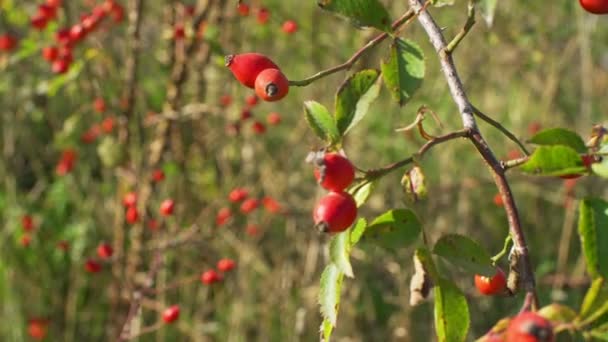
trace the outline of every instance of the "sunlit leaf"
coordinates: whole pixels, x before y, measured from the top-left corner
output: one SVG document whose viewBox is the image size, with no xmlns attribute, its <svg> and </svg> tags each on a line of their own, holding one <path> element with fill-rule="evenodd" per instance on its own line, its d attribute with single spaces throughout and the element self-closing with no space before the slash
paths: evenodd
<svg viewBox="0 0 608 342">
<path fill-rule="evenodd" d="M 553 128 L 551 129 L 543 130 L 532 137 L 528 142 L 539 145 L 560 145 L 567 146 L 571 148 L 580 153 L 583 153 L 587 151 L 587 148 L 584 141 L 578 134 L 572 131 L 566 129 L 560 128 Z"/>
<path fill-rule="evenodd" d="M 305 113 L 305 117 L 311 128 L 320 139 L 333 144 L 339 140 L 339 134 L 334 119 L 323 105 L 314 101 L 307 101 L 304 103 Z"/>
<path fill-rule="evenodd" d="M 338 90 L 335 103 L 336 108 L 335 115 L 336 124 L 339 132 L 343 135 L 360 121 L 366 114 L 372 101 L 379 95 L 379 86 L 375 83 L 379 76 L 379 71 L 372 69 L 367 69 L 355 73 L 345 80 Z"/>
<path fill-rule="evenodd" d="M 585 199 L 580 202 L 579 213 L 578 231 L 589 275 L 594 278 L 601 277 L 605 278 L 608 277 L 608 263 L 605 261 L 608 260 L 608 202 L 601 199 Z"/>
<path fill-rule="evenodd" d="M 424 55 L 421 48 L 414 42 L 397 38 L 394 41 L 391 47 L 389 58 L 381 64 L 382 73 L 384 81 L 392 96 L 400 105 L 404 105 L 412 96 L 415 91 L 421 86 L 425 73 L 425 64 Z"/>
<path fill-rule="evenodd" d="M 492 265 L 491 256 L 483 247 L 473 240 L 465 236 L 454 234 L 448 234 L 440 238 L 436 243 L 433 250 L 434 253 L 444 258 L 448 261 L 472 273 L 487 276 L 492 276 L 496 273 L 496 269 Z"/>
<path fill-rule="evenodd" d="M 459 289 L 449 280 L 440 277 L 436 283 L 434 288 L 435 298 L 435 307 L 434 311 L 435 325 L 438 341 L 443 342 L 460 342 L 466 339 L 470 323 L 469 311 L 466 299 Z"/>
<path fill-rule="evenodd" d="M 555 145 L 553 146 L 541 146 L 534 151 L 527 162 L 520 166 L 521 170 L 528 173 L 547 176 L 557 176 L 584 173 L 588 170 L 584 166 L 580 156 L 574 149 L 566 146 Z"/>
<path fill-rule="evenodd" d="M 325 10 L 333 12 L 350 20 L 357 26 L 369 26 L 377 28 L 384 31 L 390 31 L 391 25 L 391 20 L 387 11 L 380 1 L 376 0 L 318 0 L 318 5 Z"/>
</svg>

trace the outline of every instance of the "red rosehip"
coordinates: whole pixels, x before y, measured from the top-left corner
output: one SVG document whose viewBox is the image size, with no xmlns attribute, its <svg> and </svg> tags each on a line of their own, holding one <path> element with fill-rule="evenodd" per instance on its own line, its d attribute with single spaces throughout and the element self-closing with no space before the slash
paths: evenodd
<svg viewBox="0 0 608 342">
<path fill-rule="evenodd" d="M 257 77 L 255 81 L 255 86 L 256 94 L 265 101 L 272 102 L 277 101 L 285 97 L 289 91 L 289 82 L 284 74 L 278 69 L 270 68 L 261 72 Z"/>
<path fill-rule="evenodd" d="M 31 236 L 29 234 L 25 234 L 21 236 L 20 240 L 20 244 L 24 247 L 29 247 L 29 246 L 31 242 Z"/>
<path fill-rule="evenodd" d="M 57 8 L 61 6 L 62 4 L 62 0 L 46 0 L 46 3 L 50 6 L 56 7 Z"/>
<path fill-rule="evenodd" d="M 254 133 L 259 134 L 263 134 L 266 132 L 266 128 L 264 124 L 258 121 L 255 121 L 252 125 L 252 129 Z"/>
<path fill-rule="evenodd" d="M 262 203 L 264 207 L 265 210 L 271 213 L 279 213 L 283 210 L 282 209 L 281 205 L 274 199 L 268 196 L 267 196 L 262 199 Z"/>
<path fill-rule="evenodd" d="M 227 258 L 226 258 L 219 260 L 217 263 L 217 269 L 222 272 L 228 272 L 232 270 L 236 267 L 236 264 L 234 260 Z"/>
<path fill-rule="evenodd" d="M 112 117 L 111 116 L 103 119 L 100 126 L 101 126 L 101 128 L 104 133 L 109 134 L 113 132 L 115 121 L 114 117 Z"/>
<path fill-rule="evenodd" d="M 494 276 L 490 277 L 483 276 L 476 274 L 474 278 L 474 282 L 477 289 L 481 294 L 486 295 L 493 295 L 505 293 L 506 289 L 506 278 L 504 273 L 501 268 L 497 267 L 496 272 Z"/>
<path fill-rule="evenodd" d="M 259 226 L 254 224 L 248 224 L 246 227 L 246 233 L 250 236 L 255 236 L 259 234 Z"/>
<path fill-rule="evenodd" d="M 180 310 L 179 306 L 178 305 L 174 305 L 170 307 L 165 309 L 162 314 L 162 318 L 165 323 L 169 324 L 173 322 L 179 318 Z"/>
<path fill-rule="evenodd" d="M 34 229 L 34 225 L 33 218 L 29 215 L 24 215 L 21 221 L 23 230 L 26 232 L 30 232 Z"/>
<path fill-rule="evenodd" d="M 241 112 L 241 117 L 239 118 L 243 121 L 245 121 L 247 120 L 253 116 L 251 111 L 247 109 L 243 109 Z"/>
<path fill-rule="evenodd" d="M 258 97 L 255 95 L 250 95 L 246 97 L 246 101 L 247 105 L 252 106 L 256 106 L 254 105 L 258 104 Z"/>
<path fill-rule="evenodd" d="M 530 135 L 534 135 L 540 131 L 542 127 L 541 123 L 537 121 L 532 121 L 528 126 L 528 132 Z"/>
<path fill-rule="evenodd" d="M 267 119 L 267 123 L 271 125 L 277 125 L 281 123 L 281 118 L 280 114 L 275 112 L 272 112 L 268 114 Z"/>
<path fill-rule="evenodd" d="M 27 330 L 30 337 L 36 340 L 41 340 L 45 338 L 47 334 L 49 321 L 45 319 L 33 318 L 28 321 L 28 325 Z"/>
<path fill-rule="evenodd" d="M 100 263 L 94 260 L 90 259 L 87 259 L 85 263 L 85 270 L 90 273 L 98 273 L 100 270 L 101 272 L 102 267 Z"/>
<path fill-rule="evenodd" d="M 268 9 L 264 8 L 260 8 L 258 11 L 257 16 L 257 22 L 262 25 L 266 24 L 268 21 L 270 17 L 270 13 Z"/>
<path fill-rule="evenodd" d="M 226 66 L 229 67 L 236 79 L 247 87 L 254 88 L 256 83 L 256 79 L 261 72 L 267 69 L 278 69 L 278 66 L 274 62 L 264 55 L 256 53 L 242 53 L 244 54 L 230 55 L 225 57 Z"/>
<path fill-rule="evenodd" d="M 503 199 L 501 194 L 499 193 L 498 193 L 493 197 L 493 201 L 495 205 L 499 207 L 503 207 L 504 205 Z"/>
<path fill-rule="evenodd" d="M 113 253 L 113 249 L 109 244 L 105 243 L 100 243 L 97 248 L 97 252 L 98 256 L 102 259 L 108 259 L 112 257 Z"/>
<path fill-rule="evenodd" d="M 294 33 L 297 31 L 298 27 L 296 22 L 292 20 L 288 20 L 283 23 L 282 28 L 283 32 L 290 34 Z"/>
<path fill-rule="evenodd" d="M 52 62 L 57 59 L 59 52 L 58 48 L 54 46 L 51 46 L 47 47 L 43 47 L 42 52 L 43 58 L 49 62 Z"/>
<path fill-rule="evenodd" d="M 230 95 L 226 94 L 220 97 L 220 102 L 221 106 L 226 107 L 227 107 L 231 104 L 232 100 L 232 98 Z"/>
<path fill-rule="evenodd" d="M 38 30 L 42 30 L 45 29 L 48 23 L 48 19 L 45 15 L 36 14 L 31 20 L 30 22 L 32 26 L 33 27 Z"/>
<path fill-rule="evenodd" d="M 587 11 L 594 14 L 608 14 L 608 1 L 604 0 L 579 0 L 580 5 Z"/>
<path fill-rule="evenodd" d="M 257 209 L 259 205 L 259 201 L 256 199 L 251 198 L 244 200 L 240 207 L 240 211 L 244 214 L 248 214 Z"/>
<path fill-rule="evenodd" d="M 338 153 L 326 153 L 322 159 L 318 161 L 318 168 L 315 168 L 314 175 L 320 185 L 324 188 L 331 191 L 339 192 L 344 190 L 353 182 L 355 175 L 355 171 L 353 166 L 347 158 Z"/>
<path fill-rule="evenodd" d="M 159 211 L 162 216 L 170 216 L 172 215 L 174 211 L 175 203 L 172 199 L 166 199 L 161 203 Z"/>
<path fill-rule="evenodd" d="M 136 205 L 137 203 L 137 194 L 134 192 L 127 192 L 123 197 L 123 205 L 126 207 L 132 207 Z"/>
<path fill-rule="evenodd" d="M 52 72 L 56 74 L 63 74 L 68 71 L 70 64 L 67 60 L 63 59 L 58 59 L 54 61 L 53 62 L 51 68 Z"/>
<path fill-rule="evenodd" d="M 46 18 L 48 20 L 52 20 L 56 18 L 56 14 L 57 6 L 53 6 L 48 4 L 42 4 L 38 6 L 37 14 L 41 16 Z"/>
<path fill-rule="evenodd" d="M 134 206 L 130 206 L 132 207 L 128 207 L 125 214 L 125 218 L 127 222 L 127 223 L 132 224 L 136 223 L 139 219 L 139 214 L 137 208 Z"/>
<path fill-rule="evenodd" d="M 64 60 L 68 65 L 72 63 L 73 59 L 73 56 L 71 48 L 68 46 L 61 46 L 58 51 L 58 59 Z"/>
<path fill-rule="evenodd" d="M 250 11 L 250 8 L 248 4 L 244 3 L 240 3 L 237 7 L 237 12 L 238 10 L 239 15 L 244 16 L 248 16 Z"/>
<path fill-rule="evenodd" d="M 230 192 L 228 197 L 230 202 L 236 203 L 240 202 L 244 200 L 248 197 L 249 194 L 247 190 L 243 188 L 235 188 Z"/>
<path fill-rule="evenodd" d="M 4 35 L 0 35 L 0 51 L 10 51 L 14 49 L 17 45 L 17 39 L 11 35 L 9 34 L 2 34 Z"/>
<path fill-rule="evenodd" d="M 222 280 L 222 277 L 214 270 L 209 270 L 202 273 L 201 278 L 201 282 L 206 285 L 210 285 L 214 283 L 218 282 Z"/>
<path fill-rule="evenodd" d="M 70 33 L 70 29 L 65 28 L 67 29 L 62 29 L 58 30 L 55 34 L 55 38 L 57 42 L 61 45 L 69 45 L 71 42 Z"/>
<path fill-rule="evenodd" d="M 219 210 L 216 216 L 216 225 L 221 226 L 227 223 L 232 216 L 232 212 L 231 212 L 230 208 L 224 207 Z"/>
<path fill-rule="evenodd" d="M 356 202 L 350 194 L 342 192 L 331 192 L 320 199 L 313 211 L 313 217 L 315 225 L 321 232 L 337 233 L 345 230 L 351 226 L 357 216 L 357 209 Z"/>
<path fill-rule="evenodd" d="M 176 24 L 174 28 L 174 32 L 173 36 L 175 40 L 179 40 L 184 38 L 185 36 L 185 30 L 183 25 L 181 24 Z"/>
<path fill-rule="evenodd" d="M 149 219 L 147 223 L 148 230 L 149 229 L 153 231 L 158 229 L 158 221 L 155 219 Z"/>
<path fill-rule="evenodd" d="M 93 103 L 93 107 L 94 111 L 98 113 L 104 113 L 107 107 L 106 106 L 105 100 L 102 98 L 96 98 Z"/>
<path fill-rule="evenodd" d="M 506 337 L 506 342 L 554 342 L 554 337 L 551 323 L 543 317 L 533 312 L 526 311 L 511 319 L 507 328 Z"/>
<path fill-rule="evenodd" d="M 152 180 L 156 182 L 160 182 L 164 180 L 165 178 L 165 174 L 163 170 L 159 169 L 155 169 L 152 173 Z"/>
<path fill-rule="evenodd" d="M 116 3 L 115 3 L 111 10 L 110 15 L 115 23 L 120 23 L 124 18 L 124 9 L 120 4 Z"/>
<path fill-rule="evenodd" d="M 83 39 L 85 37 L 86 33 L 85 29 L 84 28 L 81 24 L 76 24 L 71 27 L 69 32 L 70 40 L 72 43 L 76 43 Z"/>
</svg>

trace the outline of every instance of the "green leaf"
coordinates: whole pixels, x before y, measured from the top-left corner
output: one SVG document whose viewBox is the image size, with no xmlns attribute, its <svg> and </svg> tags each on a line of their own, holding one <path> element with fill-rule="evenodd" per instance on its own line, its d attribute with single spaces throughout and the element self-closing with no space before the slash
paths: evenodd
<svg viewBox="0 0 608 342">
<path fill-rule="evenodd" d="M 528 142 L 539 145 L 560 145 L 567 146 L 580 153 L 584 153 L 587 152 L 587 148 L 582 138 L 576 133 L 572 131 L 566 129 L 560 128 L 553 128 L 551 129 L 543 130 L 532 137 Z"/>
<path fill-rule="evenodd" d="M 360 218 L 353 227 L 349 230 L 350 234 L 350 245 L 351 247 L 356 245 L 362 236 L 364 234 L 367 227 L 367 223 L 365 219 L 364 218 Z"/>
<path fill-rule="evenodd" d="M 563 175 L 585 173 L 587 169 L 585 168 L 579 155 L 575 150 L 566 146 L 556 145 L 554 146 L 541 146 L 537 148 L 527 162 L 521 165 L 521 170 L 525 172 L 535 174 L 547 176 L 559 176 Z"/>
<path fill-rule="evenodd" d="M 365 236 L 378 239 L 382 246 L 391 249 L 397 249 L 411 244 L 419 235 L 421 231 L 421 224 L 415 214 L 410 209 L 392 209 L 382 214 L 372 221 L 366 230 Z"/>
<path fill-rule="evenodd" d="M 433 6 L 438 7 L 449 6 L 454 4 L 455 0 L 431 0 L 431 4 L 432 2 Z"/>
<path fill-rule="evenodd" d="M 329 263 L 326 267 L 321 276 L 319 297 L 320 311 L 325 320 L 327 320 L 331 326 L 336 326 L 337 316 L 339 308 L 341 289 L 343 278 L 343 274 L 334 263 Z"/>
<path fill-rule="evenodd" d="M 578 231 L 589 275 L 593 278 L 603 277 L 604 278 L 608 277 L 608 263 L 605 261 L 608 260 L 608 202 L 600 199 L 585 199 L 580 202 L 579 213 Z"/>
<path fill-rule="evenodd" d="M 549 320 L 554 324 L 559 323 L 569 323 L 574 321 L 577 315 L 575 311 L 569 307 L 562 304 L 553 303 L 541 308 L 538 312 L 538 314 Z"/>
<path fill-rule="evenodd" d="M 357 205 L 357 207 L 361 207 L 369 198 L 376 185 L 376 182 L 372 181 L 373 182 L 368 182 L 363 185 L 359 187 L 355 187 L 356 191 L 352 194 L 355 201 Z"/>
<path fill-rule="evenodd" d="M 382 61 L 381 68 L 384 81 L 393 98 L 402 106 L 410 99 L 415 91 L 421 86 L 425 73 L 425 63 L 423 51 L 417 44 L 411 41 L 397 38 L 393 42 L 388 60 Z"/>
<path fill-rule="evenodd" d="M 600 277 L 594 280 L 591 284 L 585 295 L 584 299 L 581 305 L 580 314 L 580 318 L 583 319 L 599 308 L 602 303 L 608 302 L 608 288 L 604 286 L 605 282 L 605 279 Z"/>
<path fill-rule="evenodd" d="M 432 256 L 429 250 L 425 246 L 417 249 L 415 253 L 415 257 L 422 265 L 424 269 L 428 274 L 434 282 L 439 281 L 439 274 L 433 261 Z"/>
<path fill-rule="evenodd" d="M 436 283 L 435 290 L 435 308 L 434 312 L 436 331 L 439 342 L 458 342 L 465 341 L 470 323 L 469 311 L 466 299 L 457 287 L 450 281 L 441 277 Z"/>
<path fill-rule="evenodd" d="M 604 157 L 602 161 L 598 163 L 593 163 L 591 166 L 593 172 L 601 177 L 606 178 L 608 178 L 608 158 Z M 608 153 L 608 144 L 605 144 L 600 148 L 599 153 Z"/>
<path fill-rule="evenodd" d="M 465 236 L 454 234 L 448 234 L 440 238 L 436 243 L 433 250 L 434 253 L 444 258 L 448 261 L 472 273 L 482 275 L 487 277 L 492 276 L 496 273 L 496 269 L 492 264 L 491 257 L 487 251 L 475 241 Z"/>
<path fill-rule="evenodd" d="M 360 121 L 366 114 L 372 101 L 379 95 L 379 86 L 375 83 L 379 76 L 379 71 L 372 69 L 367 69 L 355 73 L 345 80 L 338 90 L 335 102 L 336 109 L 335 114 L 335 118 L 339 133 L 343 135 Z"/>
<path fill-rule="evenodd" d="M 387 11 L 380 1 L 376 0 L 318 0 L 318 4 L 322 9 L 333 12 L 350 20 L 357 26 L 371 26 L 387 32 L 391 31 L 391 20 Z"/>
<path fill-rule="evenodd" d="M 334 119 L 323 105 L 314 101 L 307 101 L 304 103 L 305 113 L 305 117 L 311 128 L 319 138 L 331 144 L 334 144 L 339 141 L 339 133 L 335 123 Z"/>
<path fill-rule="evenodd" d="M 492 26 L 498 0 L 479 0 L 479 7 L 481 14 L 482 17 L 488 26 L 490 27 Z"/>
<path fill-rule="evenodd" d="M 321 325 L 321 329 L 322 335 L 323 337 L 321 341 L 324 342 L 329 342 L 331 337 L 331 334 L 333 330 L 333 325 L 326 319 L 324 319 Z"/>
<path fill-rule="evenodd" d="M 351 264 L 349 258 L 351 248 L 350 239 L 350 229 L 337 234 L 333 237 L 330 243 L 329 248 L 330 260 L 336 265 L 339 270 L 347 276 L 352 278 L 354 276 Z"/>
</svg>

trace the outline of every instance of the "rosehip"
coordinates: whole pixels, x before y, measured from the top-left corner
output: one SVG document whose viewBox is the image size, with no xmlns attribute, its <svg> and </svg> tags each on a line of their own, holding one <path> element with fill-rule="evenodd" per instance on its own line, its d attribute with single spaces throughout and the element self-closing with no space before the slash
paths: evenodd
<svg viewBox="0 0 608 342">
<path fill-rule="evenodd" d="M 481 294 L 486 295 L 494 295 L 504 293 L 506 289 L 506 278 L 504 273 L 501 268 L 497 268 L 494 276 L 490 277 L 483 276 L 476 274 L 474 278 L 474 282 L 476 287 Z"/>
<path fill-rule="evenodd" d="M 139 214 L 137 208 L 133 206 L 127 208 L 125 216 L 127 223 L 132 224 L 136 223 L 139 219 Z"/>
<path fill-rule="evenodd" d="M 262 199 L 263 207 L 264 205 L 265 210 L 271 213 L 279 213 L 283 210 L 281 206 L 277 201 L 272 198 L 268 196 Z"/>
<path fill-rule="evenodd" d="M 88 259 L 85 263 L 85 270 L 90 273 L 97 273 L 102 270 L 100 269 L 102 268 L 101 264 L 94 260 L 90 259 Z"/>
<path fill-rule="evenodd" d="M 314 169 L 314 175 L 318 182 L 322 187 L 331 191 L 340 192 L 347 188 L 352 182 L 355 176 L 355 171 L 353 166 L 347 158 L 338 153 L 327 153 L 318 163 L 319 167 Z"/>
<path fill-rule="evenodd" d="M 163 201 L 160 206 L 160 214 L 163 216 L 170 216 L 173 214 L 174 210 L 175 203 L 174 202 L 172 199 L 167 199 Z"/>
<path fill-rule="evenodd" d="M 259 134 L 263 134 L 266 132 L 266 128 L 264 124 L 258 121 L 255 121 L 252 125 L 252 129 L 254 133 Z"/>
<path fill-rule="evenodd" d="M 178 305 L 174 305 L 164 310 L 162 316 L 163 321 L 168 324 L 173 322 L 178 319 L 180 313 L 180 309 Z"/>
<path fill-rule="evenodd" d="M 272 112 L 268 114 L 267 119 L 267 123 L 271 125 L 276 125 L 280 124 L 281 120 L 281 118 L 280 114 L 275 112 Z"/>
<path fill-rule="evenodd" d="M 259 234 L 259 228 L 257 225 L 253 224 L 250 224 L 246 226 L 246 233 L 250 236 L 255 236 Z"/>
<path fill-rule="evenodd" d="M 9 34 L 2 34 L 4 35 L 0 35 L 0 51 L 10 51 L 14 49 L 16 47 L 17 43 L 17 39 L 12 36 Z"/>
<path fill-rule="evenodd" d="M 221 226 L 227 223 L 232 216 L 232 213 L 230 209 L 226 207 L 224 207 L 219 210 L 216 216 L 216 225 Z"/>
<path fill-rule="evenodd" d="M 45 16 L 40 14 L 36 14 L 31 20 L 31 24 L 35 29 L 39 30 L 43 30 L 47 26 L 48 22 L 48 18 Z"/>
<path fill-rule="evenodd" d="M 70 39 L 70 41 L 74 43 L 78 42 L 83 39 L 86 33 L 85 30 L 81 24 L 74 24 L 70 29 L 69 33 Z"/>
<path fill-rule="evenodd" d="M 106 109 L 106 104 L 104 99 L 102 98 L 96 98 L 93 103 L 93 109 L 98 113 L 103 113 Z"/>
<path fill-rule="evenodd" d="M 254 88 L 256 83 L 256 79 L 261 72 L 267 69 L 278 69 L 278 66 L 267 57 L 261 54 L 255 53 L 242 53 L 244 54 L 230 55 L 225 57 L 226 66 L 229 67 L 236 79 L 247 87 Z"/>
<path fill-rule="evenodd" d="M 543 317 L 533 312 L 524 312 L 511 319 L 508 326 L 506 334 L 506 342 L 553 342 L 554 338 L 551 323 Z"/>
<path fill-rule="evenodd" d="M 237 9 L 240 15 L 243 16 L 248 16 L 250 11 L 250 9 L 249 5 L 244 3 L 240 3 L 239 5 L 238 3 Z"/>
<path fill-rule="evenodd" d="M 250 95 L 246 97 L 246 101 L 247 105 L 251 106 L 255 106 L 258 102 L 258 97 L 255 95 Z"/>
<path fill-rule="evenodd" d="M 279 69 L 271 68 L 263 71 L 258 75 L 255 81 L 255 86 L 256 94 L 265 101 L 272 102 L 280 100 L 288 94 L 289 90 L 289 82 L 283 73 Z"/>
<path fill-rule="evenodd" d="M 115 120 L 113 119 L 115 118 L 110 116 L 103 119 L 101 123 L 101 128 L 104 133 L 108 134 L 112 133 L 114 126 Z"/>
<path fill-rule="evenodd" d="M 137 203 L 137 194 L 134 192 L 127 192 L 123 197 L 123 205 L 126 207 L 132 207 L 136 205 Z"/>
<path fill-rule="evenodd" d="M 158 221 L 154 219 L 150 219 L 149 221 L 148 219 L 147 225 L 148 229 L 153 230 L 153 231 L 158 229 Z"/>
<path fill-rule="evenodd" d="M 214 283 L 218 282 L 222 280 L 222 277 L 214 270 L 209 270 L 204 272 L 201 276 L 201 282 L 206 285 L 210 285 Z"/>
<path fill-rule="evenodd" d="M 259 205 L 259 201 L 256 199 L 250 198 L 248 199 L 247 199 L 242 203 L 240 207 L 240 211 L 244 214 L 246 214 L 250 213 L 256 209 L 257 209 Z"/>
<path fill-rule="evenodd" d="M 246 109 L 243 109 L 241 113 L 241 120 L 244 121 L 252 117 L 252 112 L 250 110 Z"/>
<path fill-rule="evenodd" d="M 29 234 L 25 234 L 21 236 L 20 240 L 20 244 L 24 247 L 28 247 L 30 245 L 31 241 L 31 236 Z"/>
<path fill-rule="evenodd" d="M 164 180 L 165 178 L 165 174 L 163 170 L 159 169 L 155 169 L 152 173 L 152 180 L 156 182 L 160 182 Z"/>
<path fill-rule="evenodd" d="M 33 218 L 29 215 L 24 215 L 21 221 L 23 230 L 26 232 L 31 232 L 34 228 Z"/>
<path fill-rule="evenodd" d="M 109 244 L 105 243 L 100 243 L 97 248 L 97 252 L 98 256 L 102 259 L 108 259 L 112 257 L 113 253 L 113 249 Z"/>
<path fill-rule="evenodd" d="M 27 329 L 29 336 L 36 340 L 41 340 L 45 338 L 47 334 L 48 326 L 49 323 L 47 319 L 33 318 L 28 321 L 28 327 Z"/>
<path fill-rule="evenodd" d="M 530 135 L 534 135 L 540 131 L 542 127 L 542 126 L 539 121 L 534 121 L 528 125 L 528 131 Z"/>
<path fill-rule="evenodd" d="M 53 46 L 51 46 L 43 48 L 42 52 L 43 58 L 49 62 L 53 62 L 56 58 L 57 59 L 59 52 L 57 47 Z"/>
<path fill-rule="evenodd" d="M 63 74 L 68 71 L 70 64 L 67 60 L 63 59 L 58 59 L 54 61 L 53 62 L 51 68 L 52 72 L 56 74 Z"/>
<path fill-rule="evenodd" d="M 234 260 L 228 258 L 224 258 L 224 259 L 219 260 L 217 264 L 217 269 L 222 272 L 228 272 L 232 270 L 236 267 L 236 264 Z"/>
<path fill-rule="evenodd" d="M 220 102 L 221 106 L 226 107 L 230 105 L 232 101 L 232 97 L 230 95 L 226 94 L 220 97 Z"/>
<path fill-rule="evenodd" d="M 357 214 L 357 209 L 356 202 L 350 194 L 342 192 L 331 192 L 320 199 L 313 211 L 313 217 L 315 225 L 321 232 L 326 232 L 335 233 L 343 231 L 350 227 L 356 218 Z"/>
<path fill-rule="evenodd" d="M 183 25 L 179 24 L 177 24 L 174 28 L 174 39 L 177 40 L 183 39 L 185 36 L 185 30 Z"/>
<path fill-rule="evenodd" d="M 498 193 L 493 197 L 493 201 L 495 205 L 499 207 L 503 207 L 504 205 L 503 199 L 501 194 L 499 193 Z"/>
<path fill-rule="evenodd" d="M 242 188 L 235 188 L 230 192 L 228 197 L 230 202 L 236 203 L 240 202 L 244 200 L 248 197 L 248 192 L 246 189 Z"/>
<path fill-rule="evenodd" d="M 608 14 L 608 1 L 604 0 L 579 0 L 580 5 L 587 11 L 591 13 L 598 14 Z"/>
<path fill-rule="evenodd" d="M 268 9 L 264 8 L 260 8 L 257 14 L 257 22 L 262 25 L 266 24 L 268 22 L 270 15 L 270 13 Z"/>
<path fill-rule="evenodd" d="M 38 6 L 38 9 L 37 14 L 47 18 L 47 20 L 51 20 L 55 19 L 57 7 L 47 4 L 42 4 Z"/>
<path fill-rule="evenodd" d="M 282 28 L 283 32 L 290 34 L 294 33 L 297 31 L 298 27 L 296 22 L 292 20 L 288 20 L 283 23 Z"/>
</svg>

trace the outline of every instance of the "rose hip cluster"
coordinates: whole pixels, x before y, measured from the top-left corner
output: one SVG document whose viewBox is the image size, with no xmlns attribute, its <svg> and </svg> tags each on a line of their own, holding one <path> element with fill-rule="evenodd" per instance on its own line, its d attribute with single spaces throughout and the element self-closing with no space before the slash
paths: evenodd
<svg viewBox="0 0 608 342">
<path fill-rule="evenodd" d="M 255 89 L 256 95 L 265 101 L 273 102 L 283 98 L 288 94 L 289 88 L 289 81 L 276 64 L 266 56 L 256 53 L 242 53 L 244 54 L 230 55 L 225 57 L 226 66 L 230 69 L 237 80 L 242 84 L 249 88 Z"/>
<path fill-rule="evenodd" d="M 321 152 L 313 154 L 312 161 L 315 165 L 314 175 L 320 185 L 330 192 L 319 200 L 313 211 L 313 217 L 315 225 L 321 232 L 326 232 L 335 233 L 344 231 L 352 225 L 357 216 L 357 206 L 355 201 L 351 195 L 344 191 L 354 180 L 355 172 L 354 167 L 348 159 L 339 153 L 326 153 Z"/>
<path fill-rule="evenodd" d="M 87 130 L 83 132 L 80 138 L 81 142 L 87 144 L 93 143 L 101 134 L 112 134 L 117 121 L 113 115 L 106 115 L 101 121 L 90 126 Z M 103 98 L 96 98 L 93 103 L 93 107 L 94 111 L 100 114 L 104 114 L 106 110 L 107 106 Z"/>
<path fill-rule="evenodd" d="M 262 205 L 264 207 L 265 211 L 271 214 L 280 214 L 284 212 L 283 207 L 273 198 L 269 196 L 266 196 L 261 199 L 253 198 L 249 196 L 249 192 L 246 188 L 236 187 L 228 194 L 228 199 L 234 206 L 238 206 L 238 210 L 242 215 L 246 216 L 252 213 Z M 228 224 L 233 217 L 233 209 L 230 207 L 221 207 L 217 213 L 216 218 L 216 226 L 222 226 Z M 246 226 L 246 233 L 251 236 L 255 236 L 259 234 L 259 225 L 252 223 L 248 223 Z"/>
<path fill-rule="evenodd" d="M 59 29 L 55 34 L 56 41 L 56 45 L 49 46 L 42 48 L 42 55 L 45 60 L 51 64 L 51 70 L 55 73 L 62 74 L 68 71 L 73 60 L 72 50 L 77 44 L 81 42 L 91 33 L 98 29 L 101 22 L 107 17 L 111 17 L 114 22 L 118 23 L 124 20 L 124 7 L 114 0 L 106 0 L 102 4 L 95 6 L 91 12 L 82 14 L 78 23 L 73 24 L 71 27 Z M 38 30 L 44 30 L 50 21 L 56 20 L 58 11 L 61 6 L 61 0 L 47 0 L 46 3 L 39 5 L 36 13 L 31 19 L 31 23 L 32 27 Z"/>
<path fill-rule="evenodd" d="M 266 7 L 261 7 L 256 9 L 256 19 L 259 25 L 266 25 L 270 18 L 270 12 Z M 294 33 L 298 30 L 298 26 L 296 22 L 292 20 L 285 20 L 282 25 L 281 28 L 284 33 L 290 35 Z M 240 16 L 245 17 L 249 16 L 251 11 L 250 5 L 244 2 L 240 2 L 237 6 L 237 11 Z"/>
<path fill-rule="evenodd" d="M 240 114 L 238 121 L 229 123 L 226 127 L 226 133 L 231 136 L 236 136 L 240 134 L 241 130 L 241 125 L 245 122 L 254 117 L 253 109 L 258 103 L 258 97 L 254 93 L 245 98 L 245 105 Z M 260 135 L 265 133 L 267 128 L 265 124 L 259 120 L 253 120 L 251 127 L 253 133 Z M 267 115 L 266 120 L 269 125 L 274 126 L 281 124 L 281 115 L 276 112 L 272 112 Z M 232 96 L 226 94 L 220 97 L 220 105 L 225 108 L 231 105 L 232 101 Z"/>
</svg>

